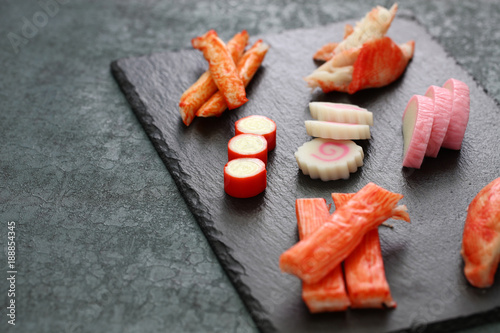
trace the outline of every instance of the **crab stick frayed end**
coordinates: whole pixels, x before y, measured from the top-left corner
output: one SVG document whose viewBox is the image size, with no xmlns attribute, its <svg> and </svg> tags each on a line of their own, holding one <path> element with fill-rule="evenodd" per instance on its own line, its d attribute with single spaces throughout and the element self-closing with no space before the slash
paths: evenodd
<svg viewBox="0 0 500 333">
<path fill-rule="evenodd" d="M 267 185 L 266 170 L 264 162 L 257 158 L 240 158 L 229 161 L 224 168 L 224 190 L 229 195 L 238 198 L 247 198 L 255 196 L 264 191 Z"/>
<path fill-rule="evenodd" d="M 266 138 L 268 146 L 268 152 L 274 149 L 276 145 L 276 124 L 274 121 L 267 117 L 259 115 L 253 115 L 246 117 L 242 118 L 235 122 L 235 131 L 236 135 L 241 134 L 256 134 L 264 136 Z"/>
<path fill-rule="evenodd" d="M 239 134 L 230 139 L 228 143 L 228 161 L 239 158 L 257 158 L 261 160 L 267 165 L 267 154 L 268 156 L 267 141 L 263 136 L 254 134 Z"/>
<path fill-rule="evenodd" d="M 237 108 L 247 102 L 246 94 L 244 85 L 237 72 L 235 63 L 225 45 L 214 30 L 211 30 L 202 36 L 194 38 L 192 42 L 193 47 L 202 51 L 205 58 L 209 64 L 209 71 L 217 87 L 222 93 L 229 109 Z"/>
</svg>

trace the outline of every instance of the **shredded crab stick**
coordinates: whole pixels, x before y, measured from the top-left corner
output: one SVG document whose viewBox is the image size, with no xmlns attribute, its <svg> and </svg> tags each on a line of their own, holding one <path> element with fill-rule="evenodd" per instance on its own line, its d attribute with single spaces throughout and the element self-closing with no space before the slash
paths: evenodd
<svg viewBox="0 0 500 333">
<path fill-rule="evenodd" d="M 455 150 L 460 150 L 464 136 L 469 118 L 470 102 L 469 87 L 464 82 L 451 78 L 442 86 L 451 92 L 453 101 L 452 106 L 452 114 L 446 135 L 443 142 L 442 147 Z"/>
<path fill-rule="evenodd" d="M 222 40 L 218 36 L 214 30 L 210 30 L 205 35 L 192 39 L 192 44 L 194 48 L 202 51 L 205 58 L 209 64 L 209 71 L 217 87 L 223 94 L 229 109 L 237 108 L 247 102 L 245 88 L 242 81 L 237 72 L 235 63 Z"/>
<path fill-rule="evenodd" d="M 313 59 L 319 61 L 326 61 L 330 60 L 333 56 L 333 53 L 335 49 L 338 45 L 340 43 L 332 42 L 324 45 L 319 49 L 317 51 L 313 56 Z M 344 30 L 344 39 L 346 39 L 354 30 L 354 29 L 351 24 L 346 24 Z"/>
<path fill-rule="evenodd" d="M 425 155 L 431 157 L 436 157 L 438 154 L 448 129 L 448 126 L 450 122 L 452 109 L 452 96 L 449 90 L 436 86 L 430 86 L 426 92 L 425 96 L 432 98 L 434 102 L 434 118 L 431 133 Z"/>
<path fill-rule="evenodd" d="M 329 311 L 344 311 L 349 307 L 350 302 L 346 292 L 341 264 L 334 269 L 324 278 L 318 282 L 313 284 L 303 283 L 302 288 L 302 297 L 309 309 L 310 313 L 315 313 Z M 296 199 L 296 214 L 298 226 L 299 236 L 301 240 L 305 239 L 315 232 L 328 218 L 330 214 L 325 199 L 321 198 Z"/>
<path fill-rule="evenodd" d="M 249 134 L 239 134 L 230 139 L 228 143 L 228 161 L 238 158 L 257 158 L 261 160 L 266 164 L 268 152 L 267 147 L 267 142 L 265 138 L 261 135 Z"/>
<path fill-rule="evenodd" d="M 317 102 L 311 102 L 309 105 L 311 116 L 315 119 L 322 121 L 327 121 L 345 123 L 349 123 L 373 125 L 373 113 L 363 108 L 361 108 L 355 105 L 339 103 Z"/>
<path fill-rule="evenodd" d="M 306 239 L 301 241 L 282 254 L 280 258 L 280 267 L 282 271 L 296 275 L 307 283 L 314 283 L 319 281 L 342 262 L 357 246 L 362 240 L 364 235 L 370 230 L 376 227 L 392 216 L 397 203 L 404 196 L 386 190 L 370 182 L 344 205 L 335 211 L 319 229 Z"/>
<path fill-rule="evenodd" d="M 369 125 L 362 124 L 358 124 L 344 123 L 324 121 L 314 120 L 305 120 L 305 127 L 307 132 L 309 136 L 324 138 L 340 140 L 352 140 L 369 139 L 371 138 Z"/>
<path fill-rule="evenodd" d="M 352 141 L 346 140 L 344 141 L 317 138 L 303 144 L 295 153 L 296 160 L 299 167 L 305 175 L 309 175 L 313 179 L 319 179 L 325 181 L 341 179 L 348 179 L 351 173 L 356 172 L 358 167 L 362 166 L 364 156 L 362 148 Z"/>
<path fill-rule="evenodd" d="M 274 149 L 276 145 L 276 124 L 274 121 L 267 117 L 259 115 L 252 115 L 242 118 L 235 122 L 235 131 L 236 135 L 245 133 L 262 135 L 266 138 L 268 145 L 268 152 Z"/>
<path fill-rule="evenodd" d="M 344 262 L 344 268 L 346 281 L 352 308 L 369 308 L 396 307 L 396 303 L 392 298 L 387 280 L 386 279 L 379 237 L 377 228 L 367 232 L 360 244 L 356 248 L 347 258 Z M 332 197 L 336 210 L 343 205 L 355 195 L 355 193 L 332 193 Z M 403 219 L 409 223 L 410 219 L 405 206 L 397 206 L 398 212 L 391 218 Z"/>
<path fill-rule="evenodd" d="M 494 276 L 500 260 L 500 178 L 497 178 L 482 189 L 472 201 L 469 206 L 463 234 L 462 250 L 461 253 L 465 263 L 464 273 L 468 281 L 474 286 L 480 288 L 490 287 L 494 281 Z"/>
<path fill-rule="evenodd" d="M 259 68 L 269 48 L 270 45 L 264 44 L 262 40 L 258 40 L 239 60 L 237 67 L 238 74 L 242 80 L 245 87 L 247 86 Z M 198 117 L 203 117 L 219 116 L 228 108 L 223 95 L 220 91 L 212 95 L 212 97 L 200 107 L 196 114 Z"/>
<path fill-rule="evenodd" d="M 432 99 L 424 96 L 414 95 L 409 101 L 404 112 L 403 117 L 404 159 L 403 157 L 403 166 L 413 168 L 420 168 L 423 161 L 431 133 L 434 117 L 434 103 Z"/>
<path fill-rule="evenodd" d="M 229 195 L 238 198 L 247 198 L 255 196 L 264 191 L 267 185 L 266 174 L 266 170 L 264 162 L 257 158 L 239 158 L 229 161 L 224 168 L 224 190 Z"/>
<path fill-rule="evenodd" d="M 217 87 L 211 76 L 209 71 L 205 71 L 195 83 L 182 94 L 179 104 L 180 112 L 182 119 L 185 125 L 189 126 L 193 120 L 196 112 L 213 94 L 217 92 Z M 227 48 L 233 59 L 236 62 L 242 55 L 249 38 L 248 32 L 245 30 L 235 35 L 227 44 Z"/>
</svg>

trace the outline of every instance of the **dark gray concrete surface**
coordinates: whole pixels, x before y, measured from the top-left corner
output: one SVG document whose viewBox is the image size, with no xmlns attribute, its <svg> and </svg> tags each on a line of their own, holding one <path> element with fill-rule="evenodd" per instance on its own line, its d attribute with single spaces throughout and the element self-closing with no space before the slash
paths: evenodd
<svg viewBox="0 0 500 333">
<path fill-rule="evenodd" d="M 225 40 L 240 29 L 247 29 L 251 35 L 322 25 L 346 19 L 358 19 L 376 3 L 368 1 L 249 1 L 118 1 L 24 1 L 4 0 L 0 6 L 0 247 L 7 253 L 7 221 L 16 222 L 16 317 L 15 326 L 8 325 L 8 269 L 6 256 L 2 256 L 0 278 L 0 332 L 254 332 L 255 326 L 221 268 L 169 175 L 110 74 L 109 63 L 118 58 L 188 48 L 192 38 L 213 27 Z M 400 13 L 412 12 L 444 47 L 496 100 L 500 100 L 499 34 L 500 3 L 492 1 L 448 1 L 430 2 L 400 1 Z M 479 327 L 470 332 L 498 332 L 500 324 Z"/>
</svg>

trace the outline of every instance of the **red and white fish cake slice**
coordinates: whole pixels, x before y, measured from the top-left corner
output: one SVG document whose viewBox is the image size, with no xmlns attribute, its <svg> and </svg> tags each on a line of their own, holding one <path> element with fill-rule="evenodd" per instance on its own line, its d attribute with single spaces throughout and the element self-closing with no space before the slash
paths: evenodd
<svg viewBox="0 0 500 333">
<path fill-rule="evenodd" d="M 330 139 L 341 140 L 351 140 L 370 139 L 371 135 L 369 125 L 361 124 L 344 123 L 334 122 L 315 120 L 305 120 L 305 127 L 308 135 L 315 137 Z"/>
<path fill-rule="evenodd" d="M 276 145 L 276 123 L 272 120 L 267 117 L 259 115 L 253 115 L 246 117 L 242 118 L 235 122 L 235 131 L 236 135 L 241 134 L 256 134 L 261 135 L 265 137 L 267 141 L 268 151 L 270 151 L 274 149 Z"/>
<path fill-rule="evenodd" d="M 434 119 L 430 136 L 426 152 L 426 156 L 433 157 L 437 156 L 442 145 L 444 139 L 446 135 L 451 118 L 452 108 L 452 96 L 449 90 L 444 88 L 432 85 L 428 89 L 424 95 L 433 99 L 434 103 Z"/>
<path fill-rule="evenodd" d="M 261 160 L 267 165 L 267 158 L 268 154 L 267 143 L 266 139 L 263 136 L 254 134 L 239 134 L 230 139 L 228 143 L 228 161 L 238 158 L 257 158 Z"/>
<path fill-rule="evenodd" d="M 309 105 L 310 112 L 312 117 L 317 120 L 342 123 L 363 124 L 373 126 L 373 113 L 367 110 L 368 109 L 361 108 L 355 105 L 340 103 L 316 102 L 311 102 Z"/>
<path fill-rule="evenodd" d="M 469 118 L 470 106 L 470 96 L 469 87 L 464 82 L 451 78 L 442 86 L 451 92 L 452 96 L 452 114 L 448 129 L 442 145 L 445 148 L 456 150 L 460 149 L 462 144 Z"/>
<path fill-rule="evenodd" d="M 247 198 L 255 196 L 264 191 L 267 185 L 267 172 L 264 162 L 257 158 L 239 158 L 229 161 L 224 168 L 224 190 L 229 195 L 238 198 Z"/>
</svg>

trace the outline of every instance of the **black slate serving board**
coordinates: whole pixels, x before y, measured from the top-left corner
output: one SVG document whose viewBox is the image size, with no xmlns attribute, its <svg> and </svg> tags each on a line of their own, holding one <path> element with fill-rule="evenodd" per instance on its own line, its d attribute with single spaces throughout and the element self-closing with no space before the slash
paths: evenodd
<svg viewBox="0 0 500 333">
<path fill-rule="evenodd" d="M 111 64 L 112 72 L 137 116 L 171 174 L 219 259 L 261 331 L 302 332 L 325 332 L 448 331 L 499 319 L 500 310 L 500 282 L 487 290 L 479 290 L 468 285 L 462 273 L 463 265 L 460 255 L 461 237 L 467 206 L 480 189 L 499 176 L 500 113 L 497 105 L 416 21 L 396 18 L 388 34 L 399 44 L 413 38 L 416 42 L 415 56 L 403 76 L 388 87 L 363 91 L 354 94 L 310 92 L 302 78 L 318 67 L 312 60 L 312 53 L 324 43 L 342 39 L 344 23 L 259 37 L 272 45 L 264 63 L 247 89 L 249 102 L 237 110 L 228 111 L 220 118 L 196 119 L 190 127 L 182 125 L 177 106 L 180 95 L 208 68 L 199 51 L 187 50 L 117 60 Z M 408 206 L 413 223 L 394 222 L 394 229 L 379 228 L 387 277 L 398 308 L 391 310 L 353 310 L 343 313 L 309 314 L 301 299 L 301 283 L 293 276 L 281 273 L 278 266 L 279 255 L 298 241 L 294 207 L 294 199 L 304 197 L 324 197 L 331 203 L 330 192 L 355 192 L 370 181 L 406 196 L 401 202 Z M 295 164 L 294 151 L 311 138 L 305 133 L 304 120 L 311 119 L 308 109 L 309 101 L 326 101 L 350 103 L 370 109 L 375 114 L 371 140 L 358 142 L 365 151 L 364 166 L 348 180 L 324 182 L 304 176 Z M 424 94 L 429 85 L 441 85 L 451 76 L 466 82 L 471 89 L 471 116 L 461 151 L 442 150 L 436 159 L 426 158 L 420 170 L 402 168 L 402 146 L 401 117 L 407 102 L 413 94 Z M 237 199 L 227 196 L 223 189 L 223 167 L 227 159 L 227 143 L 234 133 L 234 121 L 252 114 L 266 115 L 278 123 L 277 147 L 269 156 L 267 190 L 259 196 L 248 199 Z"/>
</svg>

